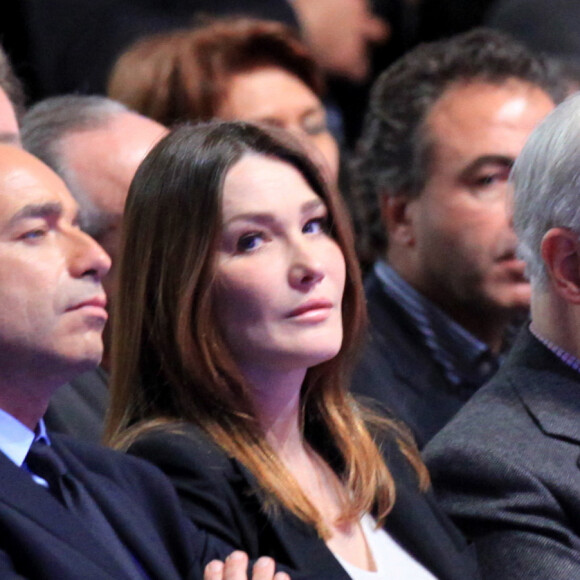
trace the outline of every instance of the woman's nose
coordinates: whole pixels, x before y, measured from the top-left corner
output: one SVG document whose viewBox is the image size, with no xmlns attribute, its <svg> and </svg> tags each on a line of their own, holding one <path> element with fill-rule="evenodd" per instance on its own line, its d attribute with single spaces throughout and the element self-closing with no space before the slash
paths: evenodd
<svg viewBox="0 0 580 580">
<path fill-rule="evenodd" d="M 297 248 L 295 251 L 289 273 L 291 285 L 296 288 L 307 288 L 321 281 L 324 277 L 324 271 L 320 262 L 314 254 L 305 248 Z"/>
</svg>

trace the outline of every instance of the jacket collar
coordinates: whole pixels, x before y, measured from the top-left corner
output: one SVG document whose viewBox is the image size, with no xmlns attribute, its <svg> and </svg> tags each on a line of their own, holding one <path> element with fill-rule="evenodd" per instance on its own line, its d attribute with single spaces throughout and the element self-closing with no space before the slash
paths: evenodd
<svg viewBox="0 0 580 580">
<path fill-rule="evenodd" d="M 395 480 L 399 482 L 395 507 L 387 517 L 385 529 L 398 544 L 441 580 L 462 580 L 479 578 L 473 546 L 468 546 L 464 538 L 438 507 L 432 494 L 422 494 L 416 485 L 415 475 L 395 442 L 389 439 L 383 442 L 382 451 Z M 347 580 L 349 576 L 316 532 L 289 512 L 282 510 L 279 517 L 268 518 L 272 527 L 295 569 L 313 571 L 317 580 Z M 256 489 L 258 484 L 251 472 L 236 460 L 232 459 L 236 469 L 251 489 Z"/>
<path fill-rule="evenodd" d="M 580 375 L 562 361 L 525 328 L 521 333 L 506 364 L 505 371 L 509 373 L 509 379 L 523 403 L 543 431 L 548 435 L 580 442 Z"/>
</svg>

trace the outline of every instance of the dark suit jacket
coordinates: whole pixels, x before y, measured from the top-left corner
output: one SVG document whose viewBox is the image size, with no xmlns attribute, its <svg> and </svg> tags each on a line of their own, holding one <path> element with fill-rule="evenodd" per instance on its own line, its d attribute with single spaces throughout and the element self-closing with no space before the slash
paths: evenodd
<svg viewBox="0 0 580 580">
<path fill-rule="evenodd" d="M 431 471 L 435 488 L 445 508 L 467 535 L 475 541 L 484 577 L 490 580 L 572 580 L 580 577 L 580 375 L 563 363 L 525 329 L 520 335 L 508 358 L 492 381 L 481 389 L 427 447 L 425 456 Z"/>
<path fill-rule="evenodd" d="M 270 555 L 280 563 L 300 573 L 309 573 L 315 578 L 346 579 L 350 578 L 314 530 L 282 508 L 278 516 L 266 515 L 255 492 L 258 488 L 257 482 L 248 470 L 237 461 L 230 458 L 195 427 L 191 425 L 184 425 L 180 433 L 154 432 L 145 436 L 131 447 L 130 452 L 149 460 L 162 469 L 174 483 L 186 514 L 198 525 L 232 545 L 248 552 L 252 559 L 260 554 Z M 418 491 L 414 473 L 393 442 L 387 442 L 384 452 L 397 484 L 397 499 L 394 509 L 387 519 L 386 529 L 402 546 L 441 580 L 466 580 L 478 577 L 475 560 L 464 540 L 437 506 L 431 494 L 423 494 Z"/>
<path fill-rule="evenodd" d="M 94 443 L 100 443 L 102 437 L 104 420 L 109 401 L 108 382 L 108 374 L 101 367 L 84 373 L 68 383 L 60 387 L 52 397 L 47 411 L 44 417 L 45 423 L 49 432 L 63 433 Z"/>
<path fill-rule="evenodd" d="M 137 559 L 152 580 L 170 580 L 182 578 L 201 578 L 200 562 L 217 555 L 225 556 L 232 550 L 194 528 L 183 515 L 171 486 L 157 470 L 143 461 L 57 435 L 51 438 L 55 449 L 73 476 L 83 483 L 126 546 Z M 38 580 L 122 580 L 125 576 L 110 559 L 104 558 L 83 522 L 65 508 L 44 488 L 35 483 L 27 472 L 14 464 L 0 452 L 0 577 L 4 580 L 19 578 Z"/>
<path fill-rule="evenodd" d="M 473 388 L 457 388 L 448 381 L 442 369 L 423 342 L 415 324 L 402 308 L 385 293 L 377 276 L 371 271 L 365 281 L 368 312 L 371 326 L 370 337 L 362 358 L 355 371 L 352 383 L 352 391 L 379 402 L 382 409 L 389 411 L 395 417 L 404 421 L 411 429 L 421 449 L 450 419 L 473 393 Z"/>
</svg>

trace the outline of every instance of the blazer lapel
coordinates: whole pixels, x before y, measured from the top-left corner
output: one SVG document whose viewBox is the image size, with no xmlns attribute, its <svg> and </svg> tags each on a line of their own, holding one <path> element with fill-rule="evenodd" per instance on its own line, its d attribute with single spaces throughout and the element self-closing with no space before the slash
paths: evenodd
<svg viewBox="0 0 580 580">
<path fill-rule="evenodd" d="M 385 530 L 408 552 L 436 576 L 440 580 L 462 580 L 479 577 L 476 567 L 476 560 L 473 547 L 468 545 L 458 531 L 435 504 L 432 494 L 423 494 L 416 488 L 411 489 L 404 485 L 398 485 L 397 490 L 397 499 L 393 511 L 388 515 Z M 272 530 L 277 536 L 279 542 L 285 549 L 292 566 L 300 572 L 307 571 L 318 580 L 346 580 L 350 578 L 344 569 L 315 531 L 285 510 L 281 510 L 279 516 L 269 518 Z M 397 481 L 404 482 L 414 482 L 414 475 L 403 475 L 402 470 L 410 469 L 404 462 L 401 453 L 397 450 L 387 454 L 392 456 L 392 461 L 387 461 Z M 248 487 L 255 489 L 258 484 L 251 473 L 239 462 L 235 462 L 241 474 L 246 479 Z M 469 551 L 473 552 L 473 556 L 468 557 Z"/>
<path fill-rule="evenodd" d="M 394 507 L 387 516 L 384 528 L 397 543 L 440 580 L 461 580 L 479 578 L 474 547 L 468 544 L 463 536 L 438 505 L 431 490 L 422 493 L 418 486 L 416 474 L 411 466 L 400 450 L 397 441 L 390 435 L 378 434 L 377 443 L 396 484 L 396 494 Z"/>
<path fill-rule="evenodd" d="M 395 506 L 387 517 L 385 529 L 405 550 L 440 580 L 461 580 L 478 577 L 474 547 L 469 545 L 437 506 L 432 494 L 422 494 L 399 484 Z"/>
<path fill-rule="evenodd" d="M 350 578 L 323 541 L 318 535 L 315 530 L 305 524 L 285 509 L 281 509 L 278 515 L 268 518 L 271 528 L 271 532 L 275 534 L 279 543 L 285 550 L 292 567 L 299 571 L 309 571 L 309 577 L 319 580 L 346 580 Z M 259 484 L 248 469 L 238 461 L 232 460 L 240 474 L 250 489 L 257 489 Z"/>
</svg>

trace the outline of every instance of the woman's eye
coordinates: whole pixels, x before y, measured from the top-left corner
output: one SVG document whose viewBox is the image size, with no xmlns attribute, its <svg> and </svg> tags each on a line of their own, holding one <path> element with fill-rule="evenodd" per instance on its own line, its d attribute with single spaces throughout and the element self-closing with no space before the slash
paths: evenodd
<svg viewBox="0 0 580 580">
<path fill-rule="evenodd" d="M 328 227 L 328 217 L 320 217 L 309 220 L 304 226 L 303 229 L 303 233 L 315 234 L 316 233 L 327 233 L 329 228 Z"/>
<path fill-rule="evenodd" d="M 248 233 L 250 234 L 245 234 L 239 238 L 236 247 L 237 252 L 242 253 L 252 251 L 258 248 L 263 242 L 263 235 L 259 233 Z"/>
</svg>

